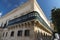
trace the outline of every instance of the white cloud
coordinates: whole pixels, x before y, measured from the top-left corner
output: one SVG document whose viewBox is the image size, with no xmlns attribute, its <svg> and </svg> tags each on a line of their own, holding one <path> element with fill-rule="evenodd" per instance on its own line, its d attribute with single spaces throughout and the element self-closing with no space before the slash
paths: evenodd
<svg viewBox="0 0 60 40">
<path fill-rule="evenodd" d="M 0 16 L 1 18 L 2 14 L 0 11 Z"/>
<path fill-rule="evenodd" d="M 21 2 L 22 5 L 24 2 Z"/>
</svg>

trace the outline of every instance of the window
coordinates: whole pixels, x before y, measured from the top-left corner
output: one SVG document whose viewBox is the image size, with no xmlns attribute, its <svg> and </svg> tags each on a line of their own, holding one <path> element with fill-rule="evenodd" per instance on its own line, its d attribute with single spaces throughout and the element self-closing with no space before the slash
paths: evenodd
<svg viewBox="0 0 60 40">
<path fill-rule="evenodd" d="M 22 30 L 19 30 L 17 36 L 22 36 Z"/>
<path fill-rule="evenodd" d="M 25 30 L 25 34 L 23 35 L 27 36 L 30 36 L 30 30 Z"/>
<path fill-rule="evenodd" d="M 6 38 L 8 33 L 9 32 L 6 32 Z"/>
<path fill-rule="evenodd" d="M 3 34 L 3 38 L 5 33 L 5 31 Z"/>
<path fill-rule="evenodd" d="M 11 34 L 11 36 L 14 36 L 14 31 L 12 31 Z"/>
</svg>

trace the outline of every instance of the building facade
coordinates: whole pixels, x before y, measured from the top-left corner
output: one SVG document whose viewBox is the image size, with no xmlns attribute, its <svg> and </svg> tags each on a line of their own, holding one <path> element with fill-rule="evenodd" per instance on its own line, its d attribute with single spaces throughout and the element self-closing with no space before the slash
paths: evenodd
<svg viewBox="0 0 60 40">
<path fill-rule="evenodd" d="M 50 23 L 47 19 L 42 10 L 38 4 L 36 0 L 28 0 L 27 2 L 15 9 L 5 15 L 0 18 L 0 24 L 2 28 L 2 31 L 1 35 L 2 33 L 1 38 L 3 40 L 52 40 L 53 29 L 50 25 Z"/>
</svg>

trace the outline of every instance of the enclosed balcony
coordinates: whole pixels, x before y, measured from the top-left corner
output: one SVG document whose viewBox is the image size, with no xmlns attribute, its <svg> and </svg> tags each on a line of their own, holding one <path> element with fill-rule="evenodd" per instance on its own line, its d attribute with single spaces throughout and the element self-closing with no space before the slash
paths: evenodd
<svg viewBox="0 0 60 40">
<path fill-rule="evenodd" d="M 42 18 L 38 12 L 34 11 L 32 12 L 31 12 L 27 14 L 22 16 L 9 21 L 8 23 L 8 27 L 9 26 L 20 23 L 28 21 L 35 19 L 39 20 L 41 23 L 42 24 L 46 27 L 52 31 L 51 29 L 47 24 Z"/>
</svg>

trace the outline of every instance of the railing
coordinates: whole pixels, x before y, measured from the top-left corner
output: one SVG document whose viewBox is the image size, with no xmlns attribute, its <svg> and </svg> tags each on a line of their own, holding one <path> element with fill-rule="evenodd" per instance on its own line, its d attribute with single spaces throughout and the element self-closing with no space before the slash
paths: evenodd
<svg viewBox="0 0 60 40">
<path fill-rule="evenodd" d="M 51 30 L 47 24 L 41 17 L 39 13 L 35 11 L 34 11 L 32 12 L 31 12 L 27 14 L 22 16 L 9 21 L 8 26 L 13 25 L 19 23 L 25 22 L 33 19 L 38 19 L 43 25 Z"/>
</svg>

